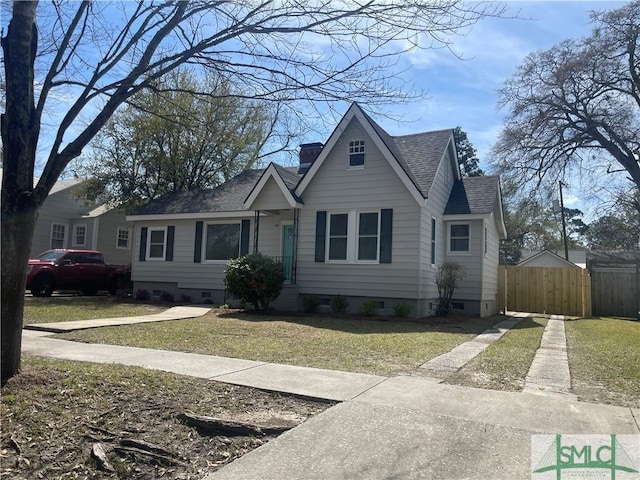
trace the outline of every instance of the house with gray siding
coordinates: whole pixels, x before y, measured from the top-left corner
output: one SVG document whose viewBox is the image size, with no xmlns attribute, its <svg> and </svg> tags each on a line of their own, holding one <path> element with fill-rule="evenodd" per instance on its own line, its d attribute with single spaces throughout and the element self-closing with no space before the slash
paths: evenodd
<svg viewBox="0 0 640 480">
<path fill-rule="evenodd" d="M 363 301 L 376 300 L 381 314 L 391 314 L 396 303 L 411 304 L 413 316 L 427 316 L 435 310 L 438 294 L 434 279 L 439 265 L 450 260 L 464 265 L 467 274 L 454 296 L 454 307 L 461 313 L 486 316 L 496 312 L 498 241 L 506 237 L 498 177 L 493 176 L 461 178 L 452 129 L 400 136 L 390 136 L 356 104 L 352 104 L 326 142 L 301 145 L 299 166 L 286 168 L 273 163 L 263 170 L 248 170 L 215 189 L 172 193 L 148 203 L 126 217 L 134 223 L 132 278 L 136 289 L 145 289 L 158 298 L 164 290 L 178 298 L 184 294 L 199 302 L 230 303 L 224 292 L 224 275 L 228 259 L 250 252 L 260 252 L 283 261 L 287 283 L 274 307 L 284 309 L 299 309 L 303 295 L 317 295 L 326 306 L 335 295 L 347 297 L 354 312 Z"/>
<path fill-rule="evenodd" d="M 124 213 L 103 204 L 87 204 L 76 196 L 75 192 L 81 184 L 81 179 L 59 180 L 54 186 L 41 207 L 36 224 L 29 257 L 33 258 L 50 249 L 60 248 L 102 250 L 107 262 L 113 264 L 131 264 L 132 251 L 133 224 L 127 221 Z"/>
</svg>

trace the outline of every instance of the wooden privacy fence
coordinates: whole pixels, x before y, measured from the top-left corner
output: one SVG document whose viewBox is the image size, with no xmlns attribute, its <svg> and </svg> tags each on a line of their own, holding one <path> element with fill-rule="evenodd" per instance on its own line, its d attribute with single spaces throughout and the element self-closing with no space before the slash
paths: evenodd
<svg viewBox="0 0 640 480">
<path fill-rule="evenodd" d="M 553 314 L 587 317 L 591 315 L 591 281 L 588 270 L 577 268 L 528 267 L 506 266 L 499 266 L 498 296 L 498 307 L 510 311 Z"/>
<path fill-rule="evenodd" d="M 635 318 L 640 319 L 640 284 L 639 273 L 632 271 L 596 271 L 592 272 L 592 296 L 593 314 L 597 316 L 617 316 Z"/>
</svg>

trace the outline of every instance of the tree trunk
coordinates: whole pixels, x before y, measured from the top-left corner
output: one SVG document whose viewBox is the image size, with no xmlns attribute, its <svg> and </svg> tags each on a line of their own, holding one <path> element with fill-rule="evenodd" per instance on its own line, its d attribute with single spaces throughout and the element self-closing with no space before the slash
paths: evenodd
<svg viewBox="0 0 640 480">
<path fill-rule="evenodd" d="M 6 212 L 8 205 L 3 201 L 2 208 L 1 257 L 1 289 L 2 293 L 1 312 L 1 380 L 3 386 L 9 378 L 17 373 L 20 365 L 20 358 L 25 286 L 26 286 L 26 272 L 37 212 L 33 210 L 20 212 Z"/>
<path fill-rule="evenodd" d="M 14 2 L 12 19 L 1 43 L 4 54 L 6 112 L 2 114 L 1 131 L 3 147 L 2 156 L 3 170 L 1 200 L 1 226 L 0 241 L 2 302 L 0 311 L 1 317 L 1 385 L 5 384 L 7 380 L 17 373 L 20 365 L 20 357 L 26 270 L 40 201 L 33 199 L 33 177 L 39 126 L 36 116 L 33 88 L 35 55 L 37 43 L 37 32 L 35 26 L 35 14 L 37 2 Z"/>
</svg>

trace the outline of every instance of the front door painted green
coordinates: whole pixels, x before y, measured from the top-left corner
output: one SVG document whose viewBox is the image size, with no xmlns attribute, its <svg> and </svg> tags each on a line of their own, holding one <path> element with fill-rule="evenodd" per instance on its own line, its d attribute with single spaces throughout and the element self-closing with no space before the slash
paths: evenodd
<svg viewBox="0 0 640 480">
<path fill-rule="evenodd" d="M 282 261 L 285 278 L 285 283 L 290 283 L 292 279 L 293 255 L 293 239 L 294 229 L 292 224 L 282 224 Z"/>
</svg>

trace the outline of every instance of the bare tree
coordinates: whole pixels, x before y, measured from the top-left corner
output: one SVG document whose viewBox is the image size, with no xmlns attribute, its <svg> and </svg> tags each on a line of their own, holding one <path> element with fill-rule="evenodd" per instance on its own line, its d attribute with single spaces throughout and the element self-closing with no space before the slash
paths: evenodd
<svg viewBox="0 0 640 480">
<path fill-rule="evenodd" d="M 247 97 L 272 101 L 334 101 L 348 99 L 372 104 L 397 99 L 398 86 L 392 68 L 402 50 L 448 44 L 448 36 L 471 26 L 484 16 L 501 14 L 503 7 L 492 2 L 472 4 L 454 0 L 336 2 L 328 0 L 314 2 L 284 1 L 189 1 L 105 2 L 56 2 L 40 5 L 36 2 L 13 2 L 10 22 L 2 39 L 6 84 L 6 110 L 2 117 L 3 162 L 2 205 L 2 383 L 15 374 L 19 368 L 26 265 L 38 209 L 69 162 L 77 157 L 122 103 L 184 63 L 210 70 L 235 85 L 242 85 Z M 64 106 L 64 110 L 55 119 L 44 167 L 36 185 L 33 179 L 38 144 L 47 115 Z"/>
<path fill-rule="evenodd" d="M 296 134 L 280 116 L 280 104 L 235 97 L 233 88 L 223 79 L 211 78 L 199 81 L 191 69 L 176 69 L 157 81 L 153 88 L 139 92 L 115 113 L 90 144 L 90 152 L 72 163 L 74 174 L 87 180 L 78 187 L 79 196 L 90 202 L 105 201 L 124 210 L 129 210 L 169 192 L 215 187 L 270 155 L 288 148 Z M 271 144 L 274 148 L 266 148 L 265 144 Z"/>
<path fill-rule="evenodd" d="M 530 54 L 511 79 L 506 82 L 500 92 L 500 106 L 510 108 L 504 128 L 493 151 L 497 166 L 503 175 L 524 184 L 537 187 L 543 184 L 556 185 L 558 180 L 578 175 L 595 178 L 601 184 L 611 184 L 623 176 L 622 186 L 630 180 L 640 190 L 640 53 L 638 41 L 640 33 L 640 2 L 636 1 L 615 10 L 591 14 L 595 27 L 592 34 L 586 38 L 567 40 L 549 50 Z M 617 177 L 609 174 L 618 173 Z"/>
</svg>

